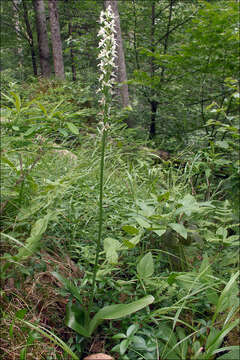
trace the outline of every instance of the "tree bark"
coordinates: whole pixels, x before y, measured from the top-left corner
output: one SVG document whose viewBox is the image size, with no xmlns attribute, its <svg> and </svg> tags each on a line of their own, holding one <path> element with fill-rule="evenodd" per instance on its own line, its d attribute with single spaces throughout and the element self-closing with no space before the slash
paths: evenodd
<svg viewBox="0 0 240 360">
<path fill-rule="evenodd" d="M 14 23 L 15 29 L 17 36 L 18 41 L 20 41 L 19 32 L 20 34 L 20 30 L 19 13 L 19 1 L 17 0 L 13 0 L 12 5 L 13 3 L 13 11 Z M 18 46 L 16 50 L 16 55 L 18 59 L 18 64 L 19 68 L 22 68 L 22 63 L 23 51 L 22 47 Z"/>
<path fill-rule="evenodd" d="M 122 108 L 129 106 L 129 101 L 128 84 L 124 83 L 122 83 L 127 81 L 127 75 L 126 68 L 124 51 L 123 46 L 122 35 L 121 31 L 120 18 L 118 8 L 118 4 L 117 0 L 105 0 L 104 5 L 105 9 L 109 6 L 111 6 L 113 12 L 115 17 L 115 24 L 116 34 L 115 34 L 117 46 L 117 57 L 116 61 L 117 69 L 117 78 L 118 82 L 122 84 L 119 91 L 120 92 L 121 104 Z M 133 123 L 129 117 L 126 121 L 128 127 L 133 127 Z"/>
<path fill-rule="evenodd" d="M 54 66 L 55 75 L 60 79 L 64 79 L 65 77 L 64 71 L 64 67 L 62 51 L 62 44 L 60 32 L 59 18 L 57 6 L 57 0 L 48 0 L 49 14 L 50 20 L 51 38 L 53 54 Z"/>
<path fill-rule="evenodd" d="M 26 26 L 27 36 L 28 34 L 28 40 L 31 52 L 32 60 L 33 72 L 36 77 L 37 75 L 37 67 L 35 50 L 34 45 L 34 41 L 31 26 L 29 21 L 27 3 L 26 5 L 26 0 L 22 0 L 22 3 L 24 12 L 23 14 Z"/>
<path fill-rule="evenodd" d="M 77 77 L 76 76 L 76 68 L 74 58 L 74 52 L 72 44 L 72 40 L 70 43 L 70 56 L 71 62 L 72 76 L 72 80 L 75 81 L 76 81 Z M 71 21 L 69 21 L 68 32 L 69 37 L 72 36 L 72 25 Z"/>
<path fill-rule="evenodd" d="M 69 10 L 69 0 L 65 0 L 66 5 L 65 9 L 66 15 L 67 13 L 68 23 L 68 36 L 70 39 L 69 43 L 70 49 L 70 59 L 72 74 L 72 80 L 75 81 L 76 81 L 77 78 L 76 73 L 76 67 L 74 59 L 74 51 L 72 39 L 73 28 L 72 23 L 71 14 Z"/>
<path fill-rule="evenodd" d="M 155 137 L 156 133 L 156 116 L 158 104 L 158 102 L 154 101 L 154 100 L 150 102 L 151 110 L 151 120 L 149 134 L 149 138 L 152 139 Z"/>
<path fill-rule="evenodd" d="M 35 10 L 36 22 L 37 36 L 38 40 L 39 54 L 40 61 L 41 75 L 45 77 L 50 77 L 51 73 L 50 54 L 49 50 L 46 20 L 44 2 L 44 0 L 33 0 L 34 10 Z"/>
<path fill-rule="evenodd" d="M 149 133 L 149 138 L 151 139 L 155 137 L 156 133 L 156 116 L 157 112 L 158 102 L 154 100 L 153 101 L 151 97 L 155 94 L 153 90 L 150 98 L 151 99 L 149 99 L 151 111 L 151 119 Z M 151 10 L 151 50 L 154 55 L 155 49 L 155 21 L 156 17 L 155 12 L 155 0 L 153 0 Z M 153 79 L 155 75 L 155 70 L 154 57 L 150 57 L 150 69 L 151 79 Z"/>
</svg>

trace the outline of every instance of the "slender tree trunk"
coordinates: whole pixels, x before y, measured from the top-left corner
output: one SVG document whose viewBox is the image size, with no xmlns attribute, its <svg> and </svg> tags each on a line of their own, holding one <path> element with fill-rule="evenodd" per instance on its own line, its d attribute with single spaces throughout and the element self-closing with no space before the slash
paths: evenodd
<svg viewBox="0 0 240 360">
<path fill-rule="evenodd" d="M 70 41 L 70 58 L 71 62 L 72 76 L 72 80 L 75 81 L 76 81 L 77 77 L 76 76 L 76 68 L 74 58 L 74 52 L 72 44 L 72 41 Z M 69 37 L 71 36 L 72 38 L 72 25 L 70 20 L 69 22 L 68 33 Z"/>
<path fill-rule="evenodd" d="M 110 5 L 115 16 L 116 41 L 117 43 L 117 58 L 116 62 L 117 68 L 117 79 L 119 83 L 122 83 L 127 81 L 127 77 L 125 59 L 124 51 L 123 46 L 122 35 L 121 31 L 120 18 L 118 8 L 118 4 L 117 0 L 105 0 L 104 5 L 105 9 Z M 128 84 L 125 83 L 121 85 L 120 90 L 120 95 L 122 108 L 126 107 L 129 105 L 129 101 Z M 133 123 L 129 117 L 126 121 L 128 127 L 133 127 Z"/>
<path fill-rule="evenodd" d="M 149 134 L 149 138 L 151 139 L 155 137 L 156 133 L 156 116 L 158 104 L 159 103 L 155 101 L 151 101 L 150 103 L 151 109 L 151 120 Z"/>
<path fill-rule="evenodd" d="M 53 52 L 54 68 L 55 74 L 57 78 L 63 79 L 65 78 L 64 69 L 63 57 L 62 52 L 62 44 L 60 32 L 59 18 L 57 6 L 57 0 L 48 0 L 49 12 L 50 22 L 51 34 L 52 48 Z"/>
<path fill-rule="evenodd" d="M 72 35 L 73 29 L 71 19 L 71 14 L 69 10 L 69 0 L 65 0 L 66 7 L 65 8 L 65 12 L 67 13 L 67 17 L 69 22 L 68 23 L 68 36 L 70 39 L 69 43 L 70 47 L 70 59 L 72 74 L 72 80 L 75 81 L 76 81 L 77 77 L 76 76 L 76 68 L 74 58 L 74 51 L 72 43 Z"/>
<path fill-rule="evenodd" d="M 149 137 L 151 138 L 155 137 L 156 133 L 156 117 L 158 105 L 158 102 L 150 99 L 151 113 L 151 122 L 150 126 Z M 169 0 L 169 13 L 167 26 L 165 39 L 164 43 L 164 47 L 163 54 L 165 55 L 167 52 L 170 32 L 170 28 L 172 20 L 172 15 L 173 7 L 175 0 Z M 155 41 L 155 28 L 156 24 L 155 22 L 156 18 L 155 11 L 155 0 L 152 0 L 152 13 L 151 17 L 152 21 L 151 28 L 151 49 L 152 53 L 154 53 L 156 48 Z M 151 57 L 150 69 L 151 77 L 152 78 L 154 78 L 155 74 L 155 70 L 154 57 Z M 165 67 L 163 66 L 161 70 L 160 81 L 161 85 L 164 81 L 164 79 Z"/>
<path fill-rule="evenodd" d="M 22 0 L 22 2 L 24 13 L 23 13 L 26 26 L 27 33 L 28 37 L 28 40 L 31 52 L 32 60 L 33 72 L 36 77 L 37 75 L 37 71 L 36 56 L 35 52 L 33 36 L 29 20 L 28 14 L 28 10 L 26 2 L 26 0 Z"/>
<path fill-rule="evenodd" d="M 13 11 L 14 23 L 15 29 L 17 36 L 18 42 L 20 39 L 19 35 L 20 31 L 19 13 L 19 0 L 13 0 L 12 4 L 13 6 Z M 18 46 L 16 50 L 16 55 L 18 59 L 18 64 L 19 68 L 22 68 L 22 58 L 23 52 L 22 47 Z"/>
<path fill-rule="evenodd" d="M 36 21 L 36 25 L 38 41 L 39 52 L 40 64 L 41 72 L 42 76 L 46 77 L 50 77 L 51 73 L 50 55 L 48 43 L 47 29 L 46 22 L 45 9 L 44 4 L 44 0 L 33 0 L 34 10 L 35 8 Z"/>
<path fill-rule="evenodd" d="M 152 100 L 153 92 L 152 93 L 149 102 L 150 102 L 151 116 L 151 120 L 150 124 L 149 135 L 150 139 L 154 138 L 156 134 L 156 116 L 157 112 L 158 102 L 154 100 Z M 151 50 L 153 54 L 155 51 L 155 21 L 156 17 L 155 12 L 155 0 L 153 0 L 151 10 Z M 151 57 L 150 62 L 150 71 L 151 79 L 153 79 L 155 75 L 155 70 L 154 57 Z"/>
</svg>

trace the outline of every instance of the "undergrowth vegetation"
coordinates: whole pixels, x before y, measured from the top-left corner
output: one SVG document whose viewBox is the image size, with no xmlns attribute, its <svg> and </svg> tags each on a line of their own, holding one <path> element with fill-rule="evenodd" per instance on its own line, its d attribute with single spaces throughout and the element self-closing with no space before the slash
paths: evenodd
<svg viewBox="0 0 240 360">
<path fill-rule="evenodd" d="M 103 192 L 103 213 L 102 244 L 99 255 L 96 277 L 97 289 L 90 316 L 96 314 L 91 333 L 86 333 L 79 317 L 89 305 L 94 267 L 98 229 L 99 173 L 101 135 L 89 89 L 79 89 L 67 83 L 42 82 L 20 87 L 15 84 L 4 93 L 1 119 L 2 131 L 1 155 L 2 219 L 1 265 L 2 295 L 1 349 L 3 353 L 2 359 L 80 359 L 89 352 L 109 351 L 118 359 L 238 359 L 239 302 L 237 282 L 239 261 L 238 247 L 239 233 L 238 213 L 239 203 L 239 188 L 238 131 L 235 118 L 230 118 L 231 124 L 210 120 L 206 125 L 209 131 L 199 144 L 193 136 L 187 147 L 183 146 L 176 154 L 171 150 L 171 143 L 161 144 L 171 154 L 167 160 L 162 160 L 157 150 L 158 144 L 138 136 L 138 129 L 126 129 L 119 120 L 125 114 L 113 116 L 106 147 Z M 106 309 L 114 304 L 121 304 L 114 314 L 109 315 Z M 225 110 L 214 104 L 216 110 L 222 114 Z M 232 93 L 233 101 L 239 100 Z M 141 298 L 150 301 L 143 304 Z M 150 294 L 155 300 L 151 304 Z"/>
</svg>

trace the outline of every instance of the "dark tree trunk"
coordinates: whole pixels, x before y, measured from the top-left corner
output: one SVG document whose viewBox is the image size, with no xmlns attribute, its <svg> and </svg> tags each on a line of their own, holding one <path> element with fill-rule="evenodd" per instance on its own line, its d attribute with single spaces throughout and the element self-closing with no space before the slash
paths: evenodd
<svg viewBox="0 0 240 360">
<path fill-rule="evenodd" d="M 115 16 L 116 41 L 117 43 L 117 58 L 116 62 L 117 68 L 117 78 L 118 82 L 122 84 L 120 88 L 120 95 L 122 108 L 126 107 L 129 105 L 129 101 L 128 84 L 124 84 L 122 83 L 127 81 L 127 77 L 125 59 L 124 51 L 123 46 L 122 35 L 121 31 L 120 18 L 118 8 L 118 4 L 117 0 L 105 0 L 104 5 L 105 9 L 110 5 Z M 133 127 L 133 123 L 129 117 L 126 121 L 128 127 Z"/>
<path fill-rule="evenodd" d="M 152 93 L 150 98 L 149 100 L 150 104 L 151 112 L 151 121 L 150 125 L 149 134 L 150 139 L 154 138 L 156 134 L 156 116 L 158 103 L 155 101 L 150 99 L 154 94 Z M 155 13 L 155 0 L 153 0 L 152 4 L 151 13 L 151 50 L 153 54 L 155 51 L 155 18 L 156 20 Z M 154 57 L 150 57 L 150 72 L 152 81 L 155 75 L 155 70 Z"/>
<path fill-rule="evenodd" d="M 47 29 L 46 22 L 45 9 L 44 4 L 44 0 L 33 0 L 34 10 L 35 8 L 36 21 L 36 25 L 38 41 L 39 52 L 40 64 L 41 72 L 42 76 L 46 77 L 50 77 L 51 73 L 50 55 L 48 43 Z"/>
<path fill-rule="evenodd" d="M 151 107 L 151 119 L 149 135 L 150 139 L 153 139 L 155 137 L 156 133 L 156 116 L 158 104 L 159 103 L 155 101 L 151 101 L 150 103 Z"/>
<path fill-rule="evenodd" d="M 28 40 L 31 52 L 32 60 L 33 72 L 36 77 L 37 75 L 37 69 L 36 56 L 35 52 L 33 36 L 29 20 L 28 14 L 28 10 L 26 2 L 26 0 L 22 0 L 22 2 L 24 13 L 23 13 L 26 26 L 27 33 L 28 37 Z"/>
<path fill-rule="evenodd" d="M 57 6 L 57 0 L 48 0 L 49 12 L 50 22 L 51 34 L 52 48 L 53 52 L 54 68 L 55 74 L 57 78 L 63 79 L 65 78 L 64 69 L 63 57 L 62 52 L 62 44 L 60 32 L 59 18 Z"/>
</svg>

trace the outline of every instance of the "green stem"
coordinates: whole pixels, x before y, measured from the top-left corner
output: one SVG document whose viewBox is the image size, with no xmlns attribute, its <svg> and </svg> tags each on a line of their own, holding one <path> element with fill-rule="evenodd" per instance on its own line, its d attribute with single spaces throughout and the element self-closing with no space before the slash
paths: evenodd
<svg viewBox="0 0 240 360">
<path fill-rule="evenodd" d="M 93 276 L 91 291 L 90 301 L 87 314 L 88 320 L 89 320 L 94 298 L 96 281 L 96 276 L 98 268 L 98 263 L 101 244 L 102 229 L 103 217 L 103 179 L 104 169 L 105 151 L 105 147 L 107 134 L 107 130 L 103 128 L 103 132 L 101 142 L 101 154 L 100 171 L 100 175 L 99 196 L 99 216 L 98 235 L 96 249 L 95 261 L 94 265 Z"/>
</svg>

